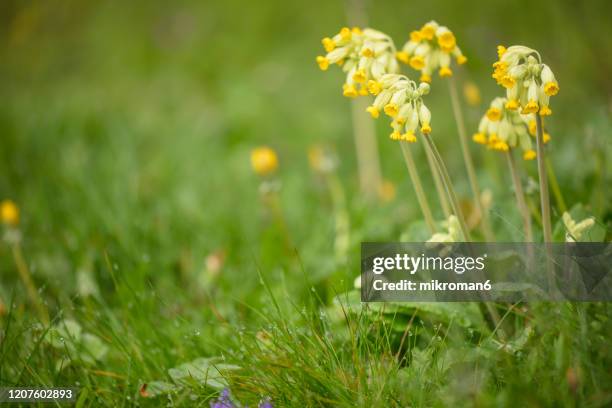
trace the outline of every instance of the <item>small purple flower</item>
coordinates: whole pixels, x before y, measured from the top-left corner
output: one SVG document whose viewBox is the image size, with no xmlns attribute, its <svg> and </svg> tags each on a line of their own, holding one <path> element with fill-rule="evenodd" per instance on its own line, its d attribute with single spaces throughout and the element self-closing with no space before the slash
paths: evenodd
<svg viewBox="0 0 612 408">
<path fill-rule="evenodd" d="M 237 408 L 231 400 L 230 398 L 230 394 L 229 389 L 224 389 L 221 393 L 220 397 L 215 401 L 211 401 L 210 406 L 212 408 Z"/>
</svg>

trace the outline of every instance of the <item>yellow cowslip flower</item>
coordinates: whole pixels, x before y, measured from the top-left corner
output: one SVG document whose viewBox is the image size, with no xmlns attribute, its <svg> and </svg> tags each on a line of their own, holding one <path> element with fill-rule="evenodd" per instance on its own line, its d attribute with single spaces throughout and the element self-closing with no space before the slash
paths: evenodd
<svg viewBox="0 0 612 408">
<path fill-rule="evenodd" d="M 505 108 L 511 110 L 517 110 L 519 106 L 519 104 L 517 100 L 515 99 L 510 99 L 512 100 L 508 100 L 505 105 Z"/>
<path fill-rule="evenodd" d="M 354 81 L 358 83 L 362 83 L 366 81 L 367 75 L 364 69 L 360 69 L 356 71 L 355 72 L 352 77 Z"/>
<path fill-rule="evenodd" d="M 499 121 L 501 118 L 501 111 L 499 108 L 495 107 L 492 107 L 488 109 L 486 113 L 487 118 L 492 121 Z"/>
<path fill-rule="evenodd" d="M 409 65 L 416 70 L 421 70 L 423 69 L 425 65 L 425 61 L 423 57 L 421 56 L 413 56 L 409 61 Z"/>
<path fill-rule="evenodd" d="M 387 74 L 380 78 L 379 84 L 381 88 L 372 105 L 365 110 L 374 118 L 377 118 L 381 110 L 387 115 L 393 118 L 390 124 L 393 130 L 389 137 L 393 140 L 402 141 L 413 143 L 417 140 L 415 134 L 416 130 L 420 127 L 420 131 L 424 134 L 429 134 L 431 131 L 431 113 L 422 101 L 422 96 L 428 94 L 430 89 L 429 85 L 425 83 L 418 85 L 413 81 L 403 75 L 395 74 Z"/>
<path fill-rule="evenodd" d="M 396 57 L 396 48 L 391 38 L 382 32 L 368 28 L 362 30 L 356 27 L 350 29 L 344 26 L 340 32 L 332 37 L 323 38 L 322 43 L 327 54 L 316 58 L 319 68 L 324 71 L 328 69 L 330 65 L 338 64 L 346 74 L 346 79 L 343 85 L 343 95 L 351 98 L 368 95 L 370 88 L 367 84 L 371 81 L 378 81 L 383 74 L 399 72 L 399 67 Z"/>
<path fill-rule="evenodd" d="M 329 61 L 326 57 L 321 56 L 317 56 L 316 59 L 318 65 L 321 70 L 326 71 L 329 67 L 330 62 Z"/>
<path fill-rule="evenodd" d="M 330 52 L 334 50 L 336 46 L 335 42 L 330 38 L 328 37 L 326 37 L 322 39 L 322 44 L 326 52 Z"/>
<path fill-rule="evenodd" d="M 535 121 L 530 119 L 532 115 L 523 115 L 517 110 L 508 108 L 510 101 L 506 98 L 498 97 L 493 100 L 479 124 L 477 133 L 474 134 L 472 138 L 475 143 L 484 145 L 489 149 L 504 152 L 511 149 L 520 148 L 523 152 L 523 158 L 526 160 L 533 160 L 534 154 L 533 144 L 529 135 L 533 131 L 535 134 Z"/>
<path fill-rule="evenodd" d="M 552 115 L 552 110 L 547 106 L 542 106 L 539 111 L 539 114 L 542 116 L 548 116 Z"/>
<path fill-rule="evenodd" d="M 542 116 L 547 116 L 552 114 L 549 104 L 549 97 L 558 94 L 559 86 L 549 66 L 542 63 L 539 53 L 535 50 L 524 46 L 513 46 L 506 48 L 500 45 L 498 49 L 499 60 L 493 64 L 494 70 L 492 76 L 498 84 L 506 88 L 506 96 L 508 100 L 508 109 L 521 109 L 521 114 L 534 114 L 538 113 Z"/>
<path fill-rule="evenodd" d="M 456 39 L 453 33 L 449 30 L 443 32 L 438 35 L 438 44 L 443 51 L 447 52 L 451 52 L 454 48 L 456 45 Z"/>
<path fill-rule="evenodd" d="M 352 84 L 344 84 L 343 87 L 343 96 L 353 98 L 358 96 L 358 92 L 356 87 Z"/>
<path fill-rule="evenodd" d="M 376 119 L 378 118 L 380 114 L 379 110 L 375 107 L 374 106 L 370 106 L 366 108 L 366 112 L 370 113 L 371 117 Z"/>
<path fill-rule="evenodd" d="M 437 27 L 437 23 L 433 22 L 426 23 L 421 29 L 419 33 L 421 38 L 427 40 L 433 40 Z"/>
<path fill-rule="evenodd" d="M 537 155 L 536 151 L 532 149 L 529 149 L 523 153 L 523 159 L 528 161 L 531 160 L 535 159 Z"/>
<path fill-rule="evenodd" d="M 487 138 L 484 133 L 478 132 L 479 133 L 475 133 L 472 138 L 474 142 L 478 143 L 479 144 L 487 144 Z"/>
<path fill-rule="evenodd" d="M 448 77 L 452 76 L 453 72 L 452 71 L 449 67 L 441 67 L 439 71 L 439 76 L 442 77 Z"/>
<path fill-rule="evenodd" d="M 19 209 L 15 203 L 11 200 L 3 200 L 0 204 L 0 216 L 2 223 L 8 226 L 15 226 L 19 224 Z"/>
<path fill-rule="evenodd" d="M 409 64 L 410 58 L 410 57 L 407 52 L 402 51 L 398 51 L 400 52 L 396 52 L 396 56 L 397 60 L 406 64 Z"/>
<path fill-rule="evenodd" d="M 258 175 L 265 176 L 269 175 L 275 172 L 278 168 L 278 158 L 276 152 L 272 148 L 265 146 L 255 148 L 251 152 L 251 164 L 253 169 Z"/>
<path fill-rule="evenodd" d="M 382 89 L 382 87 L 381 83 L 375 80 L 369 80 L 367 84 L 367 89 L 371 94 L 375 96 L 379 94 Z"/>
<path fill-rule="evenodd" d="M 395 117 L 397 114 L 399 110 L 399 106 L 397 104 L 393 103 L 390 103 L 384 106 L 384 113 L 391 117 Z"/>
<path fill-rule="evenodd" d="M 441 26 L 436 21 L 430 21 L 421 28 L 421 30 L 411 32 L 409 40 L 402 49 L 402 54 L 398 56 L 398 60 L 409 65 L 414 69 L 422 72 L 421 81 L 430 83 L 432 75 L 436 70 L 441 77 L 450 77 L 454 73 L 450 67 L 452 56 L 459 65 L 466 63 L 467 59 L 462 53 L 456 42 L 456 37 L 447 27 Z"/>
</svg>

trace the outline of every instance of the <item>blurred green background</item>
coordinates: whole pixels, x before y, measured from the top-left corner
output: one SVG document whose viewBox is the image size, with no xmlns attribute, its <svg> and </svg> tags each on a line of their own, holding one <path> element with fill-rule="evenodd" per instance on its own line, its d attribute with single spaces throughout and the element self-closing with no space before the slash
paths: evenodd
<svg viewBox="0 0 612 408">
<path fill-rule="evenodd" d="M 0 4 L 0 199 L 13 199 L 21 209 L 22 251 L 39 291 L 51 313 L 69 315 L 110 344 L 120 326 L 129 346 L 118 345 L 103 369 L 125 370 L 122 352 L 143 358 L 124 384 L 133 392 L 139 379 L 161 378 L 166 369 L 190 358 L 222 354 L 234 330 L 218 323 L 219 317 L 232 323 L 257 325 L 253 306 L 268 314 L 270 301 L 259 283 L 258 270 L 293 297 L 306 298 L 312 283 L 323 292 L 351 288 L 359 270 L 359 242 L 428 239 L 397 144 L 388 139 L 388 124 L 383 119 L 376 122 L 384 178 L 397 187 L 396 200 L 372 204 L 360 199 L 349 101 L 340 94 L 344 75 L 335 67 L 321 73 L 314 58 L 323 52 L 320 40 L 347 25 L 347 10 L 354 10 L 355 3 L 316 0 L 307 2 L 226 0 L 222 1 L 47 1 L 3 0 Z M 603 224 L 611 221 L 610 171 L 605 162 L 611 151 L 612 34 L 610 1 L 429 1 L 372 1 L 364 4 L 369 26 L 388 33 L 400 47 L 412 31 L 432 19 L 452 29 L 469 63 L 456 70 L 460 86 L 470 81 L 480 89 L 482 104 L 463 107 L 469 132 L 474 130 L 490 99 L 502 93 L 490 76 L 498 44 L 535 47 L 554 71 L 562 90 L 550 103 L 555 114 L 546 122 L 552 136 L 549 153 L 569 208 L 580 203 Z M 346 265 L 333 259 L 334 211 L 327 189 L 308 167 L 307 148 L 322 143 L 333 147 L 339 159 L 338 173 L 346 194 L 350 216 L 350 248 Z M 521 240 L 519 219 L 505 166 L 496 154 L 472 145 L 482 188 L 493 192 L 491 215 L 499 240 Z M 446 161 L 462 201 L 470 198 L 447 90 L 441 80 L 435 77 L 427 103 L 433 114 L 434 137 Z M 285 233 L 259 197 L 260 178 L 251 171 L 249 153 L 261 144 L 278 150 L 281 208 L 304 275 L 297 273 L 293 251 L 281 245 Z M 13 298 L 19 319 L 28 319 L 27 297 L 17 276 L 9 245 L 0 244 L 0 302 L 6 307 Z M 23 348 L 13 352 L 20 363 L 26 360 L 33 340 L 23 340 Z M 430 201 L 436 193 L 424 171 Z M 535 162 L 522 166 L 535 179 Z M 220 271 L 211 273 L 210 260 L 222 263 Z M 424 154 L 416 149 L 420 166 L 425 166 Z M 416 73 L 405 67 L 404 72 L 416 79 Z"/>
<path fill-rule="evenodd" d="M 257 180 L 249 171 L 248 150 L 265 143 L 279 150 L 286 214 L 298 247 L 314 240 L 325 246 L 325 232 L 313 233 L 324 209 L 311 203 L 312 181 L 308 176 L 306 150 L 311 144 L 323 142 L 335 146 L 340 158 L 340 171 L 353 199 L 357 184 L 349 104 L 339 90 L 344 75 L 337 70 L 321 73 L 313 60 L 321 52 L 320 37 L 333 34 L 346 23 L 347 2 L 251 2 L 230 0 L 225 2 L 9 1 L 1 3 L 0 130 L 2 134 L 0 188 L 3 198 L 13 198 L 22 208 L 23 229 L 27 244 L 81 255 L 90 246 L 111 244 L 135 261 L 135 254 L 147 254 L 167 266 L 185 250 L 195 259 L 217 248 L 237 248 L 229 259 L 248 258 L 261 244 L 257 199 Z M 432 18 L 454 30 L 469 63 L 459 71 L 459 81 L 471 80 L 481 89 L 483 105 L 466 109 L 468 129 L 473 130 L 488 101 L 502 91 L 489 77 L 496 44 L 522 44 L 538 49 L 558 77 L 562 93 L 551 102 L 555 114 L 547 125 L 553 137 L 552 157 L 569 204 L 591 201 L 588 180 L 600 164 L 594 154 L 609 146 L 612 31 L 609 21 L 610 5 L 605 1 L 423 2 L 393 1 L 365 3 L 370 25 L 391 35 L 399 46 L 407 39 L 408 33 Z M 363 238 L 387 239 L 419 215 L 396 145 L 387 140 L 386 122 L 378 121 L 384 177 L 398 185 L 399 204 L 386 225 L 372 225 Z M 436 80 L 428 104 L 433 112 L 434 134 L 452 170 L 460 193 L 468 195 L 446 89 Z M 503 166 L 490 166 L 480 172 L 484 189 L 507 179 Z M 488 156 L 473 146 L 481 163 Z M 602 212 L 604 198 L 594 200 Z"/>
</svg>

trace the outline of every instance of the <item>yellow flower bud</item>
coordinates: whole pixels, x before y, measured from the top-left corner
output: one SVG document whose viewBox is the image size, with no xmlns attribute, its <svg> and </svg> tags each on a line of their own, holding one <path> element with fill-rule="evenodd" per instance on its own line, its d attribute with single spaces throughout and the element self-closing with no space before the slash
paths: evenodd
<svg viewBox="0 0 612 408">
<path fill-rule="evenodd" d="M 328 69 L 329 65 L 329 60 L 325 57 L 321 56 L 317 56 L 316 59 L 316 61 L 322 71 L 326 71 Z"/>
<path fill-rule="evenodd" d="M 343 27 L 339 33 L 342 40 L 347 41 L 351 39 L 352 35 L 352 34 L 351 30 L 347 27 Z"/>
<path fill-rule="evenodd" d="M 330 52 L 334 50 L 336 46 L 335 42 L 330 38 L 329 37 L 325 37 L 321 41 L 326 52 Z"/>
<path fill-rule="evenodd" d="M 400 52 L 396 52 L 396 59 L 401 62 L 405 64 L 408 64 L 410 60 L 410 56 L 409 56 L 408 52 L 402 51 L 398 51 Z"/>
<path fill-rule="evenodd" d="M 374 106 L 370 106 L 366 108 L 366 112 L 370 113 L 371 117 L 375 119 L 377 119 L 378 118 L 380 114 L 379 110 L 375 107 Z"/>
</svg>

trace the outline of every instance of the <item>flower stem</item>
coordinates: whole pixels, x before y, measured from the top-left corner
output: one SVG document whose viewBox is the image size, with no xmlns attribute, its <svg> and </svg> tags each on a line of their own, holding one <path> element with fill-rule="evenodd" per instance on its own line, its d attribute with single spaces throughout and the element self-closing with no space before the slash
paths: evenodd
<svg viewBox="0 0 612 408">
<path fill-rule="evenodd" d="M 363 113 L 367 107 L 367 102 L 363 97 L 352 101 L 352 121 L 357 157 L 359 179 L 361 191 L 367 199 L 372 200 L 377 199 L 381 183 L 381 173 L 378 147 L 375 132 L 374 123 Z"/>
<path fill-rule="evenodd" d="M 455 119 L 457 126 L 463 157 L 467 172 L 470 185 L 474 198 L 475 207 L 481 218 L 481 225 L 482 231 L 487 241 L 494 241 L 495 239 L 489 220 L 487 212 L 483 208 L 481 200 L 481 194 L 476 174 L 467 139 L 466 130 L 456 85 L 454 77 L 450 77 L 448 83 L 452 106 Z"/>
<path fill-rule="evenodd" d="M 507 151 L 506 155 L 513 183 L 518 207 L 522 216 L 526 242 L 533 242 L 533 236 L 530 213 L 526 201 L 520 178 L 512 151 Z"/>
<path fill-rule="evenodd" d="M 537 113 L 535 113 L 537 130 L 536 134 L 537 148 L 537 160 L 539 180 L 540 194 L 542 220 L 544 240 L 547 243 L 552 242 L 552 232 L 550 216 L 550 200 L 549 196 L 547 175 L 545 165 L 545 154 L 543 140 L 543 126 L 541 116 Z"/>
<path fill-rule="evenodd" d="M 548 175 L 550 182 L 550 186 L 554 196 L 558 209 L 561 214 L 567 211 L 567 207 L 563 198 L 553 167 L 549 158 L 547 157 L 545 161 Z"/>
<path fill-rule="evenodd" d="M 431 151 L 425 145 L 425 150 L 428 162 L 432 175 L 437 192 L 438 197 L 446 220 L 451 215 L 451 211 L 446 194 L 442 180 L 437 165 L 436 167 L 435 159 L 433 156 Z"/>
<path fill-rule="evenodd" d="M 352 121 L 357 157 L 359 179 L 360 189 L 365 198 L 371 201 L 378 199 L 382 183 L 382 175 L 375 128 L 374 124 L 364 113 L 369 103 L 363 98 L 357 98 L 351 102 L 352 110 Z M 368 18 L 366 8 L 365 0 L 349 0 L 346 4 L 346 12 L 348 23 L 352 26 L 366 27 Z"/>
<path fill-rule="evenodd" d="M 39 318 L 45 325 L 49 325 L 49 319 L 47 311 L 43 305 L 30 274 L 29 270 L 22 253 L 19 243 L 15 243 L 12 248 L 13 255 L 16 267 L 21 279 L 25 286 L 29 298 L 37 312 Z"/>
<path fill-rule="evenodd" d="M 430 136 L 424 135 L 422 136 L 426 141 L 427 146 L 431 151 L 437 165 L 439 173 L 442 177 L 451 206 L 456 217 L 458 218 L 462 233 L 466 242 L 470 242 L 471 238 L 463 215 L 460 208 L 456 194 L 452 185 L 450 177 L 442 159 L 433 141 Z"/>
<path fill-rule="evenodd" d="M 422 186 L 420 180 L 417 169 L 415 165 L 413 157 L 407 142 L 399 141 L 408 171 L 415 193 L 426 223 L 429 229 L 432 234 L 436 232 L 436 228 L 434 220 Z"/>
</svg>

